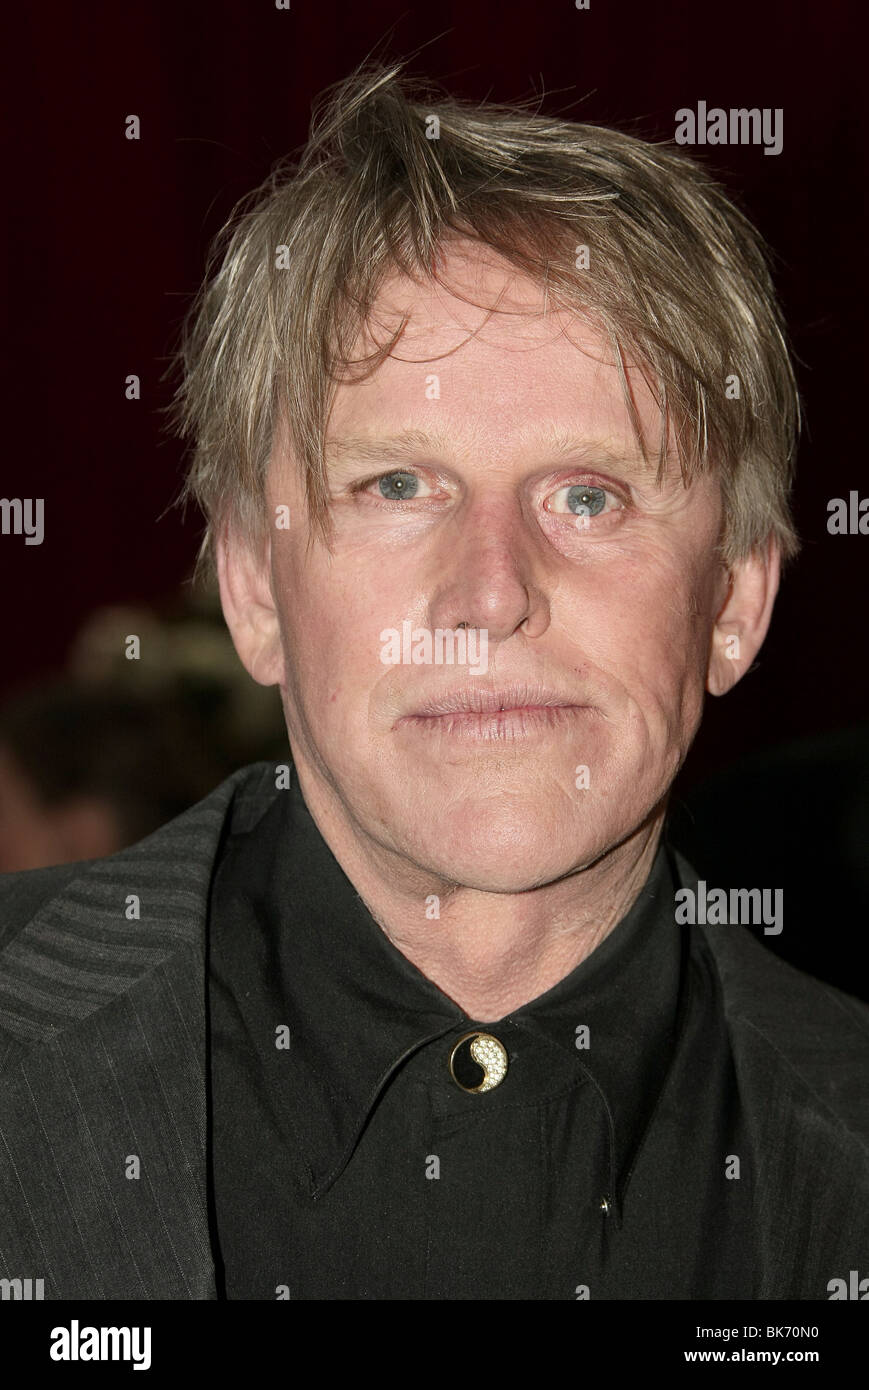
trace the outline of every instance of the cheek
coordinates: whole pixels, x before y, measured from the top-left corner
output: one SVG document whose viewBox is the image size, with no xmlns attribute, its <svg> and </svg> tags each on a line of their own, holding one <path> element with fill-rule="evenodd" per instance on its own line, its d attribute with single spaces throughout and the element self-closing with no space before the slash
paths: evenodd
<svg viewBox="0 0 869 1390">
<path fill-rule="evenodd" d="M 347 724 L 357 717 L 361 701 L 352 699 L 354 691 L 361 697 L 382 675 L 380 632 L 386 620 L 380 616 L 377 595 L 355 575 L 341 575 L 321 555 L 305 555 L 304 546 L 300 555 L 289 554 L 276 564 L 273 579 L 289 686 L 296 700 L 304 702 L 309 719 L 316 722 Z"/>
<path fill-rule="evenodd" d="M 687 689 L 703 685 L 711 630 L 709 583 L 693 555 L 676 556 L 663 548 L 659 551 L 647 551 L 640 557 L 626 553 L 584 577 L 581 595 L 572 605 L 566 626 L 576 634 L 577 644 L 605 666 L 610 676 L 634 699 L 655 696 L 655 703 L 667 705 L 684 702 Z"/>
<path fill-rule="evenodd" d="M 636 640 L 639 699 L 645 694 L 647 708 L 657 708 L 661 725 L 667 728 L 667 740 L 684 755 L 695 734 L 702 714 L 712 628 L 711 595 L 703 566 L 689 555 L 681 565 L 660 570 L 660 582 L 644 593 L 639 607 Z"/>
</svg>

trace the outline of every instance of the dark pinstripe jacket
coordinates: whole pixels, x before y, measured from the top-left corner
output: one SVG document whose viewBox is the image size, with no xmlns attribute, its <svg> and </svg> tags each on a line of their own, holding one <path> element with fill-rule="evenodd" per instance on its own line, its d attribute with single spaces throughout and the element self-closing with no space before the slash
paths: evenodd
<svg viewBox="0 0 869 1390">
<path fill-rule="evenodd" d="M 208 888 L 224 831 L 250 829 L 275 795 L 273 766 L 258 763 L 235 774 L 195 807 L 142 842 L 107 859 L 0 878 L 0 1280 L 43 1279 L 45 1299 L 211 1299 L 216 1297 L 207 1202 L 207 1130 L 205 958 Z M 791 968 L 760 946 L 743 927 L 703 927 L 718 966 L 741 1096 L 751 1135 L 758 1239 L 757 1299 L 814 1297 L 831 1279 L 869 1276 L 869 1008 Z M 676 856 L 683 886 L 697 876 Z"/>
</svg>

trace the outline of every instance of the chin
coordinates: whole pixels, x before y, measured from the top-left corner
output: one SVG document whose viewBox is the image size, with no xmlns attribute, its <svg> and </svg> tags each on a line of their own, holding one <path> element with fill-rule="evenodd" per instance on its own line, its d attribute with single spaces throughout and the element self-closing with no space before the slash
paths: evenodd
<svg viewBox="0 0 869 1390">
<path fill-rule="evenodd" d="M 479 854 L 466 855 L 459 863 L 433 859 L 432 867 L 446 879 L 465 888 L 487 893 L 514 894 L 526 892 L 557 881 L 576 870 L 578 866 L 573 855 L 556 858 L 551 856 L 545 861 L 540 853 L 523 854 L 508 862 L 501 856 L 486 857 Z"/>
<path fill-rule="evenodd" d="M 458 833 L 452 824 L 445 836 L 443 823 L 419 828 L 419 834 L 409 836 L 408 852 L 417 863 L 447 880 L 478 891 L 501 893 L 519 893 L 553 882 L 594 860 L 607 848 L 606 843 L 599 843 L 599 832 L 593 835 L 578 828 L 575 833 L 562 824 L 554 834 L 542 815 L 537 822 L 526 816 L 521 824 L 508 827 L 488 825 L 482 818 Z"/>
</svg>

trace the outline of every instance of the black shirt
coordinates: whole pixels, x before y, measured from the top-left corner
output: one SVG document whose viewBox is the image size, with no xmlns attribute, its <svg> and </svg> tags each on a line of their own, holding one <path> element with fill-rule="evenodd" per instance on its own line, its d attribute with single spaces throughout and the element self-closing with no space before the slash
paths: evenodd
<svg viewBox="0 0 869 1390">
<path fill-rule="evenodd" d="M 476 1024 L 398 951 L 371 916 L 315 826 L 295 777 L 252 829 L 225 842 L 212 886 L 209 937 L 211 1124 L 210 1155 L 214 1231 L 227 1299 L 706 1299 L 754 1297 L 750 1170 L 718 979 L 703 937 L 675 924 L 676 873 L 665 841 L 636 903 L 596 950 L 557 985 L 496 1023 Z M 489 1091 L 464 1090 L 450 1072 L 450 1057 L 458 1041 L 474 1030 L 494 1038 L 493 1058 L 506 1054 L 507 1074 Z M 464 1045 L 453 1066 L 465 1087 L 484 1080 Z"/>
</svg>

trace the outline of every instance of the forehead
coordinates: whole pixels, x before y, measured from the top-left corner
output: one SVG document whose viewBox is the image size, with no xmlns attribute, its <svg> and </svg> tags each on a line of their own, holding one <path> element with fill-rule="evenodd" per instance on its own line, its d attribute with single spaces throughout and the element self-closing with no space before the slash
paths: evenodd
<svg viewBox="0 0 869 1390">
<path fill-rule="evenodd" d="M 618 358 L 614 345 L 590 315 L 553 306 L 542 287 L 488 249 L 464 241 L 439 258 L 434 279 L 413 279 L 395 272 L 385 280 L 355 346 L 353 358 L 362 358 L 387 342 L 404 323 L 400 338 L 387 358 L 367 379 L 337 388 L 326 437 L 327 459 L 341 457 L 345 439 L 388 436 L 417 428 L 454 440 L 457 451 L 484 441 L 488 450 L 507 455 L 512 451 L 565 445 L 569 441 L 595 448 L 606 445 L 610 454 L 641 458 L 624 394 L 625 381 L 642 424 L 650 455 L 657 455 L 661 423 L 660 410 L 637 364 Z"/>
</svg>

